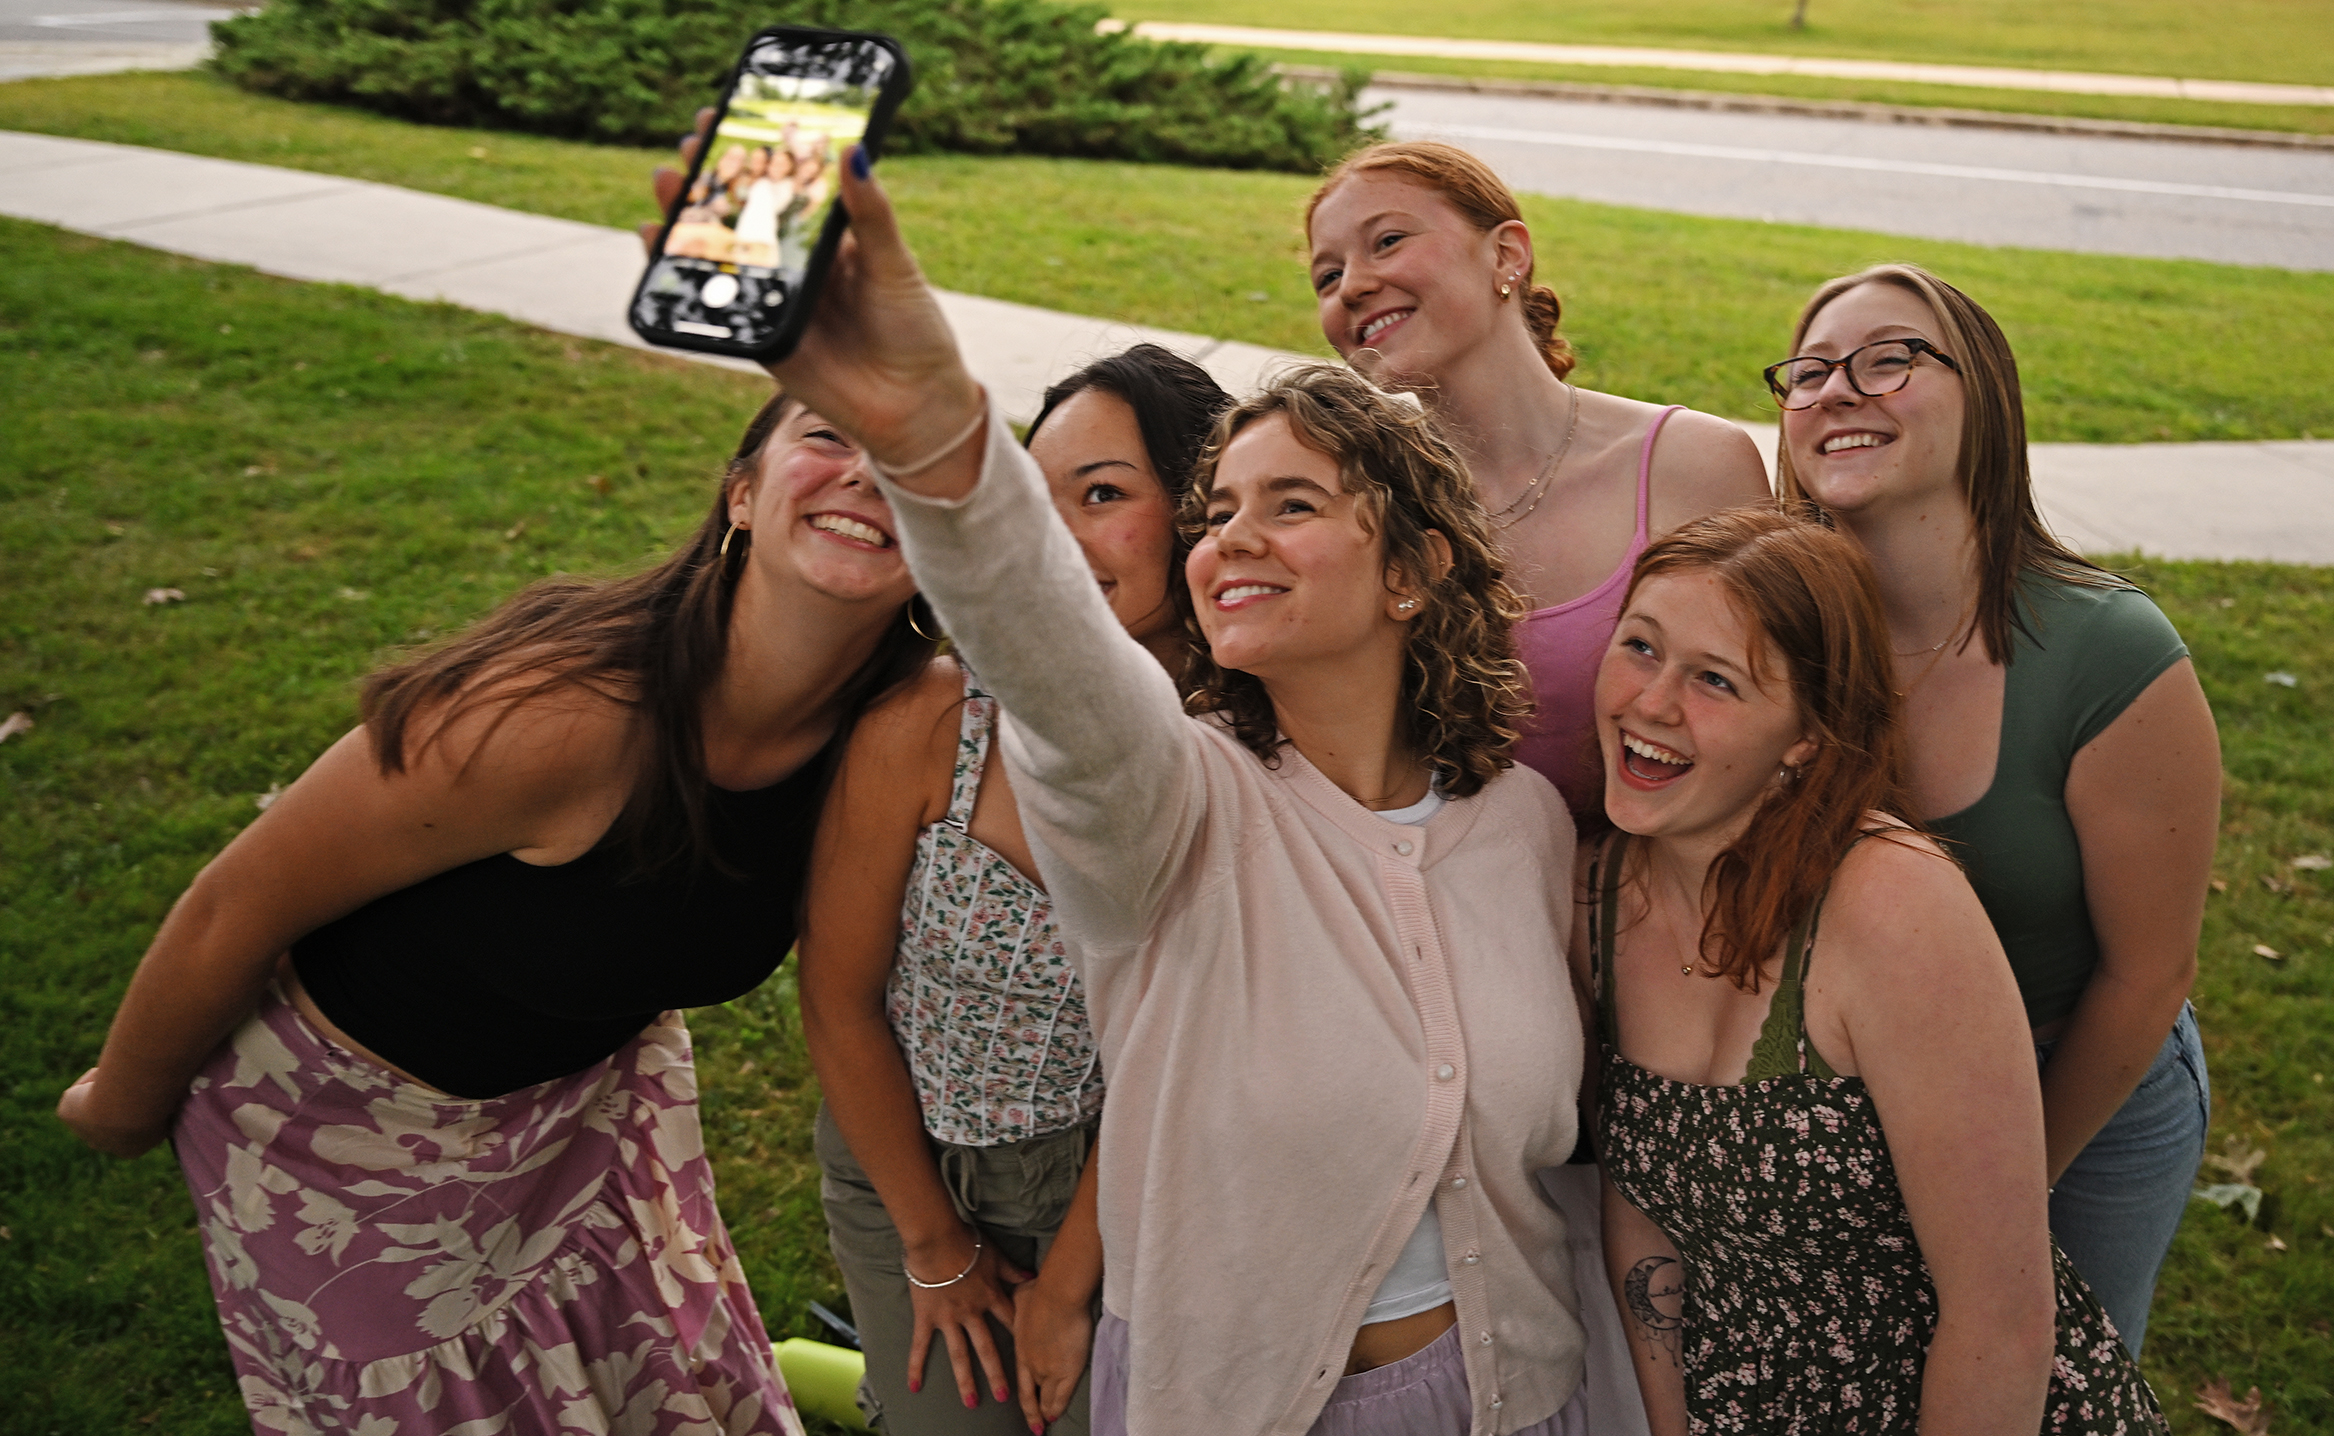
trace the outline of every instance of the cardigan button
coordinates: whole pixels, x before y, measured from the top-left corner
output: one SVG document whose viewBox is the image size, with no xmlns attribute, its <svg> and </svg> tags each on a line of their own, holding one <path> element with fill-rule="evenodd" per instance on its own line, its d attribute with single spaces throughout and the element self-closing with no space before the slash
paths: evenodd
<svg viewBox="0 0 2334 1436">
<path fill-rule="evenodd" d="M 1452 1182 L 1452 1186 L 1454 1190 L 1464 1190 L 1468 1184 L 1467 1179 L 1463 1175 L 1454 1178 Z"/>
<path fill-rule="evenodd" d="M 1503 1405 L 1503 1399 L 1494 1395 L 1489 1404 L 1490 1408 L 1495 1411 L 1501 1409 Z"/>
<path fill-rule="evenodd" d="M 1463 1258 L 1463 1264 L 1472 1266 L 1478 1264 L 1481 1259 L 1479 1253 L 1470 1250 Z"/>
<path fill-rule="evenodd" d="M 1438 1080 L 1449 1081 L 1455 1076 L 1455 1066 L 1446 1063 L 1438 1066 L 1435 1070 L 1435 1075 Z"/>
<path fill-rule="evenodd" d="M 1480 1344 L 1486 1346 L 1493 1344 L 1493 1335 L 1490 1331 L 1485 1331 L 1480 1334 Z"/>
<path fill-rule="evenodd" d="M 1404 839 L 1397 839 L 1393 845 L 1394 849 L 1399 855 L 1408 856 L 1413 852 L 1414 846 L 1410 840 Z"/>
</svg>

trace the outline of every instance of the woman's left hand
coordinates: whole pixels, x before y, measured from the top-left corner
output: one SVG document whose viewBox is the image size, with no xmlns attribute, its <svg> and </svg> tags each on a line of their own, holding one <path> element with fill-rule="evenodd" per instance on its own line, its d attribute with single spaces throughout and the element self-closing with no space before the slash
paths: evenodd
<svg viewBox="0 0 2334 1436">
<path fill-rule="evenodd" d="M 55 1115 L 86 1145 L 106 1155 L 129 1158 L 141 1155 L 166 1139 L 169 1133 L 168 1125 L 148 1128 L 129 1128 L 104 1120 L 97 1098 L 96 1084 L 100 1069 L 91 1068 L 67 1089 L 58 1103 Z"/>
<path fill-rule="evenodd" d="M 1093 1326 L 1091 1298 L 1062 1294 L 1041 1275 L 1021 1286 L 1015 1294 L 1013 1330 L 1021 1407 L 1034 1433 L 1040 1433 L 1065 1412 L 1092 1355 Z"/>
<path fill-rule="evenodd" d="M 984 404 L 980 389 L 967 370 L 950 327 L 904 239 L 886 193 L 867 170 L 864 149 L 853 146 L 841 167 L 841 197 L 851 223 L 826 277 L 811 321 L 796 351 L 769 368 L 790 394 L 855 437 L 879 464 L 895 467 L 920 464 L 968 430 Z"/>
</svg>

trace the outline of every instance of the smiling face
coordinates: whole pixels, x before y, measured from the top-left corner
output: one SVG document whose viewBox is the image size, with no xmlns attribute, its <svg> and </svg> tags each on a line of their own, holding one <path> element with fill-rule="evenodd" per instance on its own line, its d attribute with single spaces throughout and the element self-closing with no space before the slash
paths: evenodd
<svg viewBox="0 0 2334 1436">
<path fill-rule="evenodd" d="M 1055 406 L 1027 447 L 1045 476 L 1056 507 L 1077 540 L 1116 617 L 1140 643 L 1179 629 L 1181 620 L 1168 591 L 1174 568 L 1173 503 L 1152 465 L 1133 409 L 1123 398 L 1106 390 L 1088 388 Z"/>
<path fill-rule="evenodd" d="M 1732 839 L 1783 766 L 1805 763 L 1815 752 L 1786 674 L 1753 671 L 1750 630 L 1715 572 L 1691 570 L 1646 578 L 1633 593 L 1598 673 L 1595 695 L 1599 737 L 1606 768 L 1606 809 L 1614 824 L 1630 833 L 1673 840 Z"/>
<path fill-rule="evenodd" d="M 1811 408 L 1783 412 L 1782 427 L 1794 474 L 1809 497 L 1836 513 L 1851 515 L 1880 506 L 1962 503 L 1957 475 L 1966 399 L 1961 377 L 1925 353 L 1915 360 L 1904 388 L 1876 399 L 1855 393 L 1843 369 L 1832 372 Z M 1951 353 L 1935 314 L 1923 298 L 1893 283 L 1867 282 L 1843 293 L 1814 315 L 1796 352 L 1835 360 L 1879 339 L 1920 337 Z"/>
<path fill-rule="evenodd" d="M 1440 374 L 1481 345 L 1499 324 L 1523 324 L 1521 303 L 1498 296 L 1498 285 L 1530 272 L 1532 263 L 1529 232 L 1517 221 L 1481 231 L 1449 200 L 1431 187 L 1390 171 L 1362 171 L 1339 184 L 1315 207 L 1310 224 L 1310 269 L 1323 335 L 1342 357 L 1368 349 L 1383 357 L 1374 373 L 1425 379 Z"/>
<path fill-rule="evenodd" d="M 1275 413 L 1252 422 L 1231 440 L 1217 464 L 1207 500 L 1205 530 L 1186 561 L 1186 578 L 1215 663 L 1265 680 L 1393 655 L 1399 662 L 1411 610 L 1396 607 L 1406 598 L 1387 571 L 1382 540 L 1364 520 L 1359 498 L 1346 490 L 1334 459 L 1299 442 L 1284 415 Z"/>
<path fill-rule="evenodd" d="M 761 452 L 758 481 L 738 481 L 731 485 L 729 517 L 752 531 L 751 558 L 741 582 L 774 583 L 781 588 L 801 588 L 846 604 L 874 602 L 896 606 L 911 597 L 915 586 L 901 554 L 890 509 L 873 484 L 858 447 L 819 415 L 797 407 L 776 427 Z"/>
</svg>

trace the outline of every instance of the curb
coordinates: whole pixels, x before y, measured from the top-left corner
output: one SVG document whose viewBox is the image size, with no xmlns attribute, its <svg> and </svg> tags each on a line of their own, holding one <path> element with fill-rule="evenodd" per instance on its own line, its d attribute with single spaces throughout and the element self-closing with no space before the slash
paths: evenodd
<svg viewBox="0 0 2334 1436">
<path fill-rule="evenodd" d="M 1772 114 L 1871 122 L 2334 152 L 2334 135 L 2123 121 L 1951 108 L 1913 107 L 1864 102 L 1807 100 L 1783 97 L 1573 82 L 1390 71 L 1377 71 L 1370 80 L 1371 87 L 1516 96 L 1742 113 Z M 1340 71 L 1318 66 L 1275 65 L 1275 74 L 1303 83 L 1328 83 L 1340 78 Z"/>
</svg>

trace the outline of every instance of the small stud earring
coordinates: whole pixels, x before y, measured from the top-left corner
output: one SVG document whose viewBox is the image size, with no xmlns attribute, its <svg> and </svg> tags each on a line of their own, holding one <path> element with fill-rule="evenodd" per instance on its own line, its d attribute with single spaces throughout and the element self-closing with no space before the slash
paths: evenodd
<svg viewBox="0 0 2334 1436">
<path fill-rule="evenodd" d="M 1499 288 L 1499 295 L 1503 300 L 1511 296 L 1511 285 L 1506 282 L 1502 282 Z"/>
<path fill-rule="evenodd" d="M 1417 608 L 1418 604 L 1416 600 L 1412 599 L 1405 599 L 1396 605 L 1397 610 L 1406 612 Z"/>
</svg>

